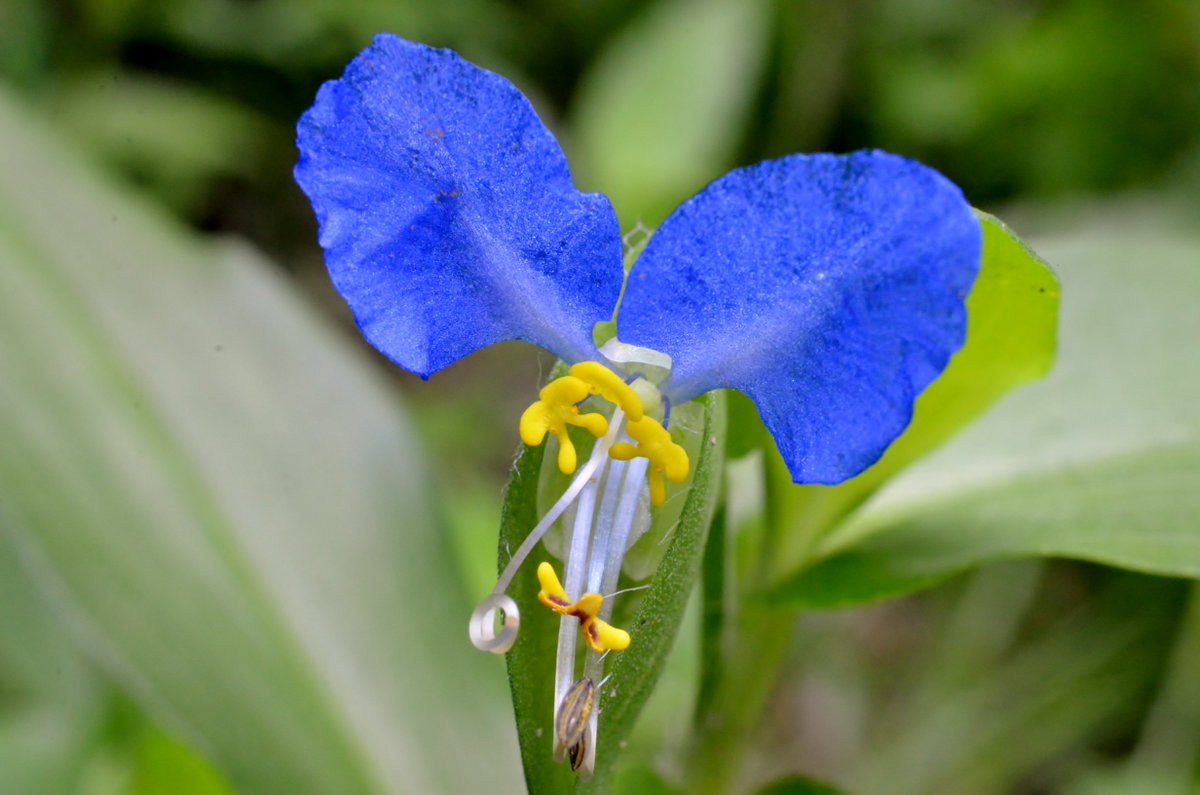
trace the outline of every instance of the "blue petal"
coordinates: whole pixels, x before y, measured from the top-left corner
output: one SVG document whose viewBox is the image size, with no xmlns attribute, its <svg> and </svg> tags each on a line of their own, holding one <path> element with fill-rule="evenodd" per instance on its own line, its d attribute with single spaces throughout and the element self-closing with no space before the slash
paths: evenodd
<svg viewBox="0 0 1200 795">
<path fill-rule="evenodd" d="M 523 340 L 542 346 L 570 362 L 594 357 L 592 324 L 610 318 L 623 278 L 619 225 L 606 197 L 576 191 L 560 148 L 519 91 L 503 78 L 475 67 L 454 54 L 382 34 L 348 66 L 342 79 L 326 83 L 298 125 L 299 162 L 294 175 L 315 208 L 329 272 L 367 339 L 400 366 L 426 377 L 476 350 L 503 340 Z"/>
<path fill-rule="evenodd" d="M 964 300 L 980 265 L 981 227 L 957 187 L 931 169 L 897 156 L 869 151 L 844 156 L 793 156 L 729 173 L 682 206 L 661 226 L 633 269 L 618 321 L 621 340 L 669 353 L 675 362 L 665 393 L 677 402 L 718 387 L 738 388 L 754 400 L 796 482 L 834 484 L 853 476 L 873 463 L 910 422 L 914 397 L 941 372 L 966 335 Z"/>
</svg>

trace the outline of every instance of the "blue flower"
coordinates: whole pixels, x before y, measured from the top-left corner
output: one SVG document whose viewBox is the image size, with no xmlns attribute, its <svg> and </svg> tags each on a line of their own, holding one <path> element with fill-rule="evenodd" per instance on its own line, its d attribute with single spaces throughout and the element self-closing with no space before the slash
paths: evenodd
<svg viewBox="0 0 1200 795">
<path fill-rule="evenodd" d="M 909 422 L 915 398 L 943 369 L 966 335 L 964 301 L 980 265 L 981 227 L 957 188 L 931 168 L 882 152 L 787 157 L 730 172 L 684 204 L 658 229 L 627 274 L 618 222 L 606 197 L 576 190 L 560 147 L 512 84 L 445 51 L 382 35 L 348 66 L 342 78 L 325 84 L 299 124 L 297 178 L 316 211 L 330 274 L 369 342 L 402 367 L 425 378 L 486 345 L 519 339 L 541 346 L 572 365 L 569 375 L 548 384 L 521 420 L 522 439 L 534 445 L 553 432 L 560 439 L 559 467 L 570 474 L 578 463 L 565 427 L 578 426 L 598 437 L 586 465 L 518 549 L 471 621 L 471 638 L 479 648 L 502 653 L 512 647 L 520 610 L 505 593 L 517 569 L 570 504 L 576 506 L 562 582 L 549 562 L 539 566 L 540 601 L 562 617 L 555 680 L 554 754 L 586 777 L 594 764 L 605 655 L 637 641 L 608 622 L 632 527 L 665 498 L 664 478 L 681 484 L 688 474 L 687 455 L 660 423 L 668 408 L 720 387 L 741 390 L 754 401 L 796 482 L 834 484 L 870 467 Z M 631 384 L 597 361 L 614 363 L 670 364 Z M 615 404 L 611 417 L 577 410 L 592 394 Z M 594 330 L 615 314 L 617 338 L 598 349 Z M 590 648 L 577 681 L 573 621 Z M 498 610 L 504 613 L 503 632 L 495 632 Z"/>
<path fill-rule="evenodd" d="M 909 422 L 915 397 L 940 373 L 965 338 L 965 299 L 980 264 L 981 228 L 957 187 L 936 172 L 913 161 L 874 150 L 845 155 L 790 156 L 730 172 L 690 199 L 662 224 L 632 269 L 617 321 L 621 341 L 669 354 L 674 365 L 661 390 L 674 405 L 719 387 L 741 390 L 755 402 L 796 482 L 835 484 L 871 465 Z M 342 79 L 326 83 L 299 124 L 297 179 L 315 208 L 329 271 L 367 340 L 403 368 L 426 377 L 486 345 L 520 339 L 541 346 L 570 363 L 598 358 L 592 326 L 611 318 L 623 281 L 621 234 L 608 199 L 576 190 L 557 142 L 514 85 L 447 52 L 382 34 L 348 66 Z"/>
</svg>

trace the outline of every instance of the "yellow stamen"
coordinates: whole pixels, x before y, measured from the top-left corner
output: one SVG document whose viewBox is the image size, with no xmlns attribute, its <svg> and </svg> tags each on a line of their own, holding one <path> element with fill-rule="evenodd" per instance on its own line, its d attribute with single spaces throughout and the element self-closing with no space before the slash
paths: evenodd
<svg viewBox="0 0 1200 795">
<path fill-rule="evenodd" d="M 631 643 L 630 635 L 625 631 L 611 625 L 599 618 L 595 618 L 583 626 L 585 640 L 592 649 L 598 653 L 603 653 L 608 650 L 619 651 L 625 650 Z"/>
<path fill-rule="evenodd" d="M 595 361 L 577 363 L 569 369 L 569 374 L 588 383 L 591 394 L 600 396 L 611 403 L 621 407 L 629 421 L 639 421 L 643 415 L 643 404 L 636 392 L 617 374 Z"/>
<path fill-rule="evenodd" d="M 566 593 L 551 564 L 543 561 L 538 567 L 537 574 L 541 588 L 538 595 L 539 601 L 553 611 L 564 616 L 572 616 L 580 619 L 580 629 L 585 641 L 592 650 L 601 654 L 607 651 L 622 651 L 630 645 L 631 639 L 628 633 L 598 618 L 603 599 L 602 595 L 589 592 L 573 602 Z"/>
<path fill-rule="evenodd" d="M 605 434 L 608 426 L 606 418 L 598 412 L 580 415 L 577 405 L 593 393 L 593 386 L 583 379 L 568 375 L 557 379 L 545 386 L 539 393 L 539 400 L 528 407 L 522 415 L 519 426 L 522 441 L 531 447 L 542 444 L 548 432 L 554 433 L 560 444 L 558 463 L 561 472 L 569 475 L 575 471 L 577 464 L 576 451 L 569 437 L 566 426 L 571 425 L 583 428 L 597 438 Z"/>
<path fill-rule="evenodd" d="M 610 449 L 610 457 L 626 461 L 636 457 L 646 457 L 650 463 L 649 481 L 652 506 L 659 507 L 665 499 L 665 487 L 663 476 L 672 483 L 680 484 L 686 481 L 690 466 L 687 454 L 683 447 L 673 442 L 668 431 L 657 421 L 647 416 L 638 421 L 630 421 L 627 426 L 627 434 L 637 442 L 636 446 L 625 443 L 617 443 Z"/>
<path fill-rule="evenodd" d="M 538 565 L 537 574 L 541 587 L 538 596 L 540 602 L 554 611 L 563 615 L 571 615 L 572 601 L 567 595 L 552 565 L 548 562 L 543 562 Z"/>
<path fill-rule="evenodd" d="M 560 444 L 558 466 L 564 474 L 573 474 L 577 465 L 577 454 L 567 432 L 567 425 L 582 427 L 598 439 L 607 432 L 607 419 L 600 413 L 579 414 L 578 404 L 590 396 L 599 396 L 622 409 L 629 421 L 637 421 L 643 417 L 644 409 L 640 397 L 621 377 L 598 362 L 590 361 L 572 365 L 568 374 L 549 383 L 539 392 L 539 400 L 528 407 L 521 417 L 519 428 L 522 440 L 527 446 L 541 445 L 548 433 L 554 433 Z"/>
</svg>

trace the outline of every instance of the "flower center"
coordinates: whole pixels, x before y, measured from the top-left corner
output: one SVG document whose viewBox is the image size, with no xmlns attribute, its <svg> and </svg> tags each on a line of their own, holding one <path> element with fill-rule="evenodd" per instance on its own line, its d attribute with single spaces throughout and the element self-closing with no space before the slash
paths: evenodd
<svg viewBox="0 0 1200 795">
<path fill-rule="evenodd" d="M 470 620 L 470 638 L 478 649 L 503 654 L 512 648 L 520 625 L 518 605 L 505 593 L 520 566 L 549 529 L 572 504 L 576 507 L 570 533 L 565 535 L 565 568 L 562 582 L 551 564 L 543 561 L 538 568 L 540 602 L 561 616 L 556 664 L 554 755 L 559 762 L 569 755 L 573 769 L 588 777 L 594 764 L 598 710 L 592 708 L 593 695 L 580 701 L 580 682 L 601 682 L 605 656 L 611 651 L 622 651 L 630 645 L 630 634 L 610 624 L 615 593 L 632 528 L 649 511 L 641 497 L 648 476 L 651 505 L 657 507 L 665 501 L 666 482 L 685 483 L 690 468 L 686 451 L 672 440 L 664 425 L 669 409 L 653 382 L 640 376 L 631 383 L 597 361 L 573 365 L 567 374 L 547 384 L 520 419 L 520 435 L 526 445 L 537 446 L 553 433 L 559 442 L 558 469 L 564 474 L 576 474 L 570 485 L 524 540 L 502 572 L 492 593 L 478 605 Z M 579 468 L 577 452 L 567 432 L 570 426 L 581 428 L 597 438 L 587 461 Z M 614 405 L 609 419 L 599 412 L 580 413 L 580 404 L 594 396 Z M 581 680 L 576 677 L 577 639 L 581 634 L 588 647 Z M 624 361 L 636 363 L 639 350 L 626 345 Z M 504 613 L 502 629 L 496 633 L 496 615 Z M 587 709 L 565 707 L 587 703 Z"/>
</svg>

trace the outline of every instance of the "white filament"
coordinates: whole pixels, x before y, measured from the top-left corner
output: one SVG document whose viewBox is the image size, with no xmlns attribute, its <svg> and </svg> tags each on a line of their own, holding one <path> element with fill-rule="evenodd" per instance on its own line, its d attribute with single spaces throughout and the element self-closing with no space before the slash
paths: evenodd
<svg viewBox="0 0 1200 795">
<path fill-rule="evenodd" d="M 519 614 L 514 601 L 504 595 L 521 565 L 548 530 L 577 498 L 608 458 L 608 452 L 615 441 L 623 419 L 623 414 L 619 406 L 615 410 L 606 435 L 597 441 L 588 460 L 560 498 L 530 532 L 508 562 L 491 593 L 474 610 L 469 622 L 469 637 L 477 649 L 498 654 L 506 653 L 514 645 L 519 626 Z M 503 631 L 498 636 L 494 627 L 497 607 L 505 612 Z M 590 518 L 590 508 L 586 513 Z"/>
<path fill-rule="evenodd" d="M 594 572 L 600 583 L 597 593 L 612 592 L 619 580 L 627 540 L 635 520 L 649 461 L 644 458 L 636 458 L 629 462 L 620 489 L 620 496 L 615 515 L 611 519 L 611 531 L 605 540 L 606 554 L 598 561 L 594 544 L 593 557 L 589 561 L 589 583 Z M 589 717 L 587 735 L 591 741 L 585 748 L 585 760 L 580 770 L 589 775 L 594 768 L 596 739 L 598 732 L 599 709 L 594 709 Z M 604 656 L 590 651 L 585 661 L 584 675 L 598 682 L 603 681 Z M 600 618 L 607 621 L 611 617 L 614 605 L 611 599 L 606 599 L 601 603 Z M 597 705 L 603 702 L 602 688 L 597 688 Z"/>
</svg>

